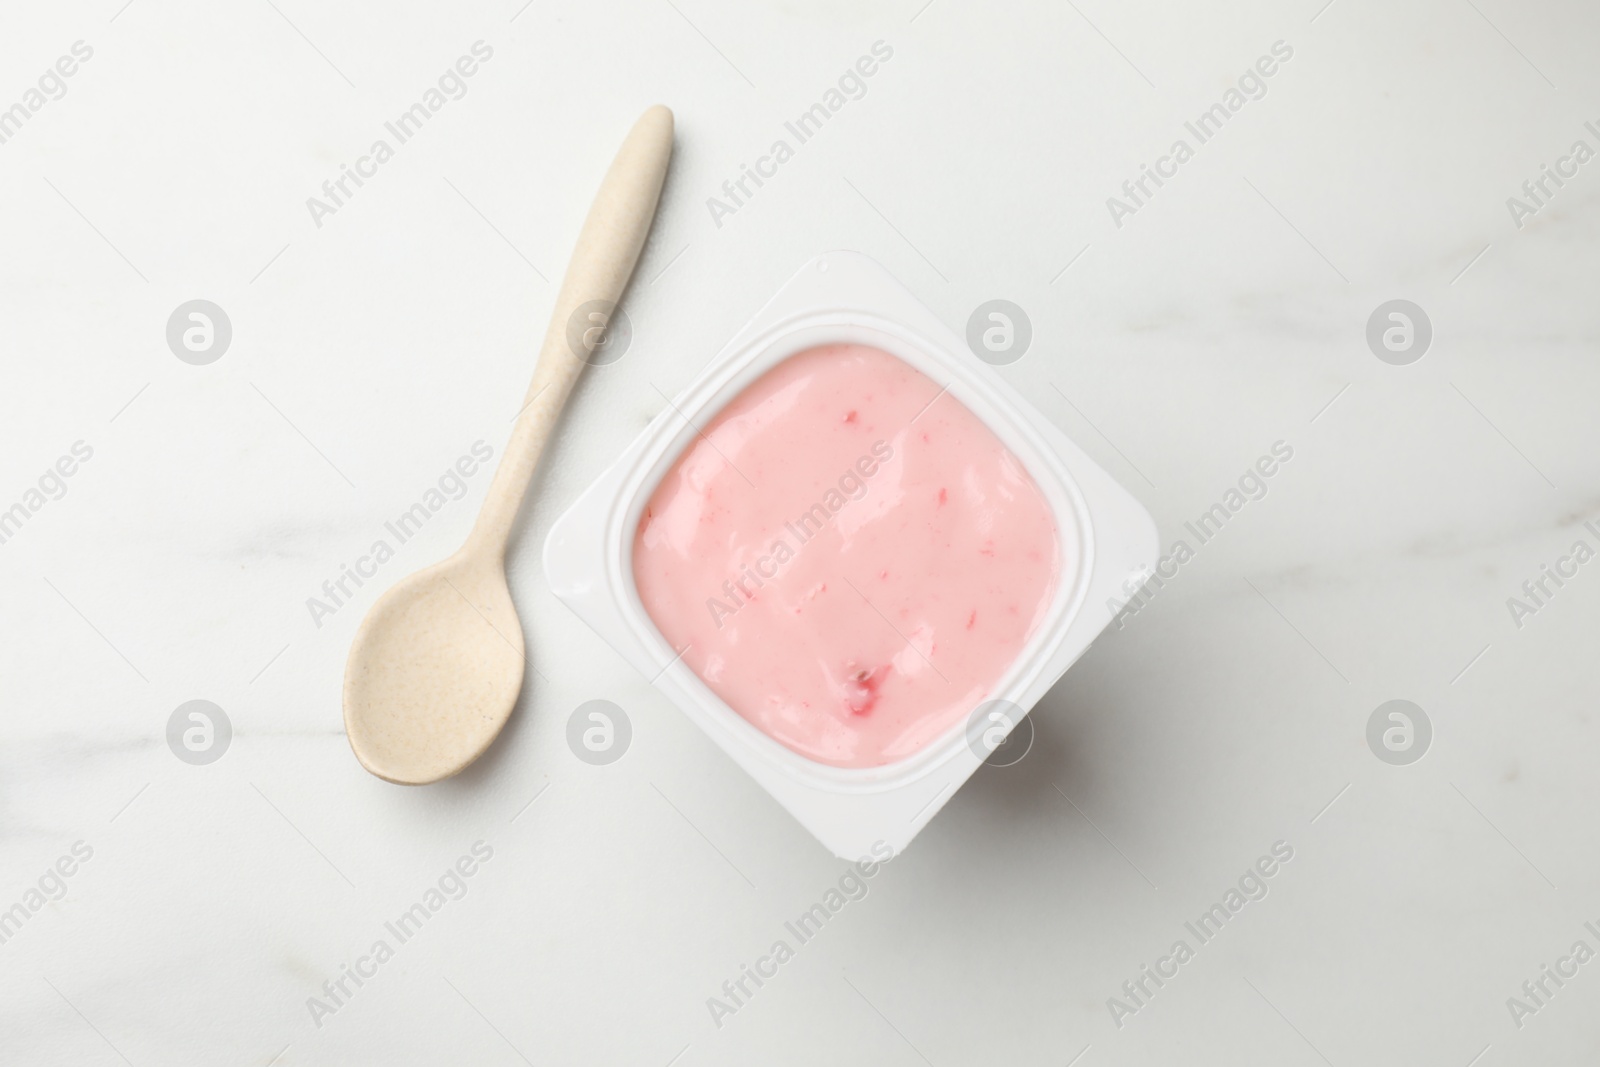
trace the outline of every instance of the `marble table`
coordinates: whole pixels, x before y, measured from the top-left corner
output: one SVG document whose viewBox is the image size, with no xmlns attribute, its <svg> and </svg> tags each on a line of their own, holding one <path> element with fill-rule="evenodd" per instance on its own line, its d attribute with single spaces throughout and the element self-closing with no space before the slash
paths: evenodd
<svg viewBox="0 0 1600 1067">
<path fill-rule="evenodd" d="M 1600 855 L 1596 851 L 1600 502 L 1596 288 L 1600 201 L 1600 10 L 1578 2 L 1033 3 L 656 0 L 373 5 L 97 0 L 13 10 L 0 37 L 0 316 L 0 1060 L 8 1064 L 1117 1064 L 1547 1065 L 1593 1063 L 1600 1024 Z M 548 591 L 539 551 L 552 521 L 801 262 L 836 247 L 880 260 L 958 332 L 991 299 L 1022 308 L 1033 337 L 1001 374 L 1142 500 L 1174 557 L 1160 588 L 1099 640 L 1036 709 L 1034 747 L 1014 766 L 981 768 L 904 853 L 858 882 Z M 679 143 L 658 220 L 627 301 L 631 349 L 583 379 L 527 501 L 508 561 L 533 668 L 510 728 L 487 757 L 454 781 L 415 790 L 383 784 L 358 768 L 341 733 L 340 676 L 353 629 L 381 588 L 461 541 L 489 474 L 452 475 L 460 458 L 500 452 L 588 197 L 628 122 L 657 100 L 676 109 Z M 595 699 L 622 709 L 631 735 L 619 759 L 585 762 L 567 742 L 569 718 Z M 790 924 L 842 895 L 803 939 Z"/>
</svg>

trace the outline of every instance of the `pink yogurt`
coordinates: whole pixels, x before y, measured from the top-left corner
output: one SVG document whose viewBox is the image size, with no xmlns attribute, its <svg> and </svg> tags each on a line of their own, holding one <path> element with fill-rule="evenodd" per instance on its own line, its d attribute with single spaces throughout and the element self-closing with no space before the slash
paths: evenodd
<svg viewBox="0 0 1600 1067">
<path fill-rule="evenodd" d="M 882 350 L 852 343 L 809 348 L 774 367 L 723 408 L 669 470 L 645 507 L 634 543 L 634 576 L 643 604 L 667 641 L 726 704 L 765 733 L 806 758 L 841 767 L 875 767 L 907 758 L 962 720 L 991 693 L 1046 616 L 1063 566 L 1053 511 L 1023 465 L 979 418 L 918 370 Z"/>
</svg>

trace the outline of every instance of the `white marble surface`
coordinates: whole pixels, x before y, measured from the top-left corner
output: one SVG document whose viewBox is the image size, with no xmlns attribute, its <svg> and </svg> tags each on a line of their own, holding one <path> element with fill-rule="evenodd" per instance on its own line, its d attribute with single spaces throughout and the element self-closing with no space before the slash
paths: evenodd
<svg viewBox="0 0 1600 1067">
<path fill-rule="evenodd" d="M 0 949 L 0 1059 L 9 1064 L 1127 1064 L 1591 1064 L 1600 1041 L 1600 961 L 1587 964 L 1519 1027 L 1506 1001 L 1600 922 L 1595 700 L 1600 564 L 1588 564 L 1519 629 L 1506 602 L 1600 515 L 1595 294 L 1600 162 L 1589 162 L 1520 230 L 1505 202 L 1600 120 L 1600 12 L 1580 2 L 1181 4 L 907 2 L 361 5 L 101 0 L 12 8 L 0 37 L 0 109 L 82 39 L 94 55 L 0 150 L 4 388 L 0 390 L 0 509 L 12 506 L 80 439 L 94 455 L 0 551 L 0 908 L 17 904 L 78 841 L 93 853 Z M 1169 543 L 1279 439 L 1295 456 L 1124 630 L 1104 636 L 1039 708 L 1037 746 L 1016 768 L 980 770 L 914 844 L 719 1028 L 706 1005 L 838 879 L 842 867 L 549 595 L 538 557 L 552 519 L 799 263 L 835 246 L 878 257 L 958 331 L 981 300 L 1004 296 L 1028 310 L 1036 340 L 1004 374 L 1148 504 Z M 407 791 L 363 774 L 340 733 L 339 680 L 348 639 L 379 586 L 455 547 L 488 481 L 479 475 L 347 606 L 315 627 L 304 603 L 477 440 L 502 446 L 562 267 L 601 169 L 632 117 L 658 99 L 678 111 L 678 157 L 628 305 L 635 347 L 582 382 L 525 511 L 510 567 L 537 671 L 502 742 L 458 781 Z M 318 229 L 304 204 L 480 38 L 495 50 L 467 87 Z M 1121 228 L 1104 203 L 1280 39 L 1294 57 Z M 893 59 L 739 211 L 716 224 L 705 202 L 881 39 Z M 1277 842 L 1295 850 L 1269 887 L 1119 1028 L 1109 1004 Z M 493 857 L 333 1014 L 313 1019 L 312 998 L 480 840 Z M 1368 314 L 1394 297 L 1422 305 L 1436 336 L 1420 363 L 1390 367 L 1366 348 Z M 567 715 L 597 697 L 627 709 L 633 746 L 610 767 L 580 764 L 564 742 Z M 1367 748 L 1368 715 L 1395 697 L 1424 707 L 1436 734 L 1421 762 L 1391 767 Z M 231 317 L 232 347 L 208 367 L 180 363 L 163 338 L 174 307 L 212 299 Z M 225 708 L 235 736 L 218 762 L 191 767 L 168 750 L 166 720 L 193 698 Z"/>
</svg>

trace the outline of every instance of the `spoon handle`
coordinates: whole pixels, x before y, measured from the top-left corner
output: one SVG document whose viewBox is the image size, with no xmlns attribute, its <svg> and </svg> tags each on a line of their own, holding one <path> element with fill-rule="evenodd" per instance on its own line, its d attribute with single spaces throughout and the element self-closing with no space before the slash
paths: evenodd
<svg viewBox="0 0 1600 1067">
<path fill-rule="evenodd" d="M 605 339 L 605 329 L 635 267 L 653 219 L 671 153 L 674 123 L 671 110 L 659 104 L 648 109 L 636 122 L 615 157 L 592 204 L 555 303 L 528 393 L 465 548 L 503 558 L 510 532 L 532 474 L 576 380 L 586 364 L 605 360 L 594 351 Z"/>
</svg>

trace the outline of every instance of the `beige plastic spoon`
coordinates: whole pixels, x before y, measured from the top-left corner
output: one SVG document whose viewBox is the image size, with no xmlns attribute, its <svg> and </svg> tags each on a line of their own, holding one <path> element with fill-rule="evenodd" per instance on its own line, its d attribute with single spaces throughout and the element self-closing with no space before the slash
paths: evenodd
<svg viewBox="0 0 1600 1067">
<path fill-rule="evenodd" d="M 399 784 L 426 784 L 457 774 L 485 751 L 506 723 L 519 695 L 525 667 L 523 632 L 505 580 L 504 557 L 509 535 L 533 470 L 574 383 L 604 335 L 602 327 L 628 284 L 652 221 L 672 150 L 673 113 L 658 104 L 642 114 L 620 148 L 592 204 L 558 295 L 529 390 L 473 530 L 456 554 L 397 583 L 374 604 L 355 635 L 344 675 L 343 702 L 346 732 L 357 759 L 373 775 Z"/>
</svg>

